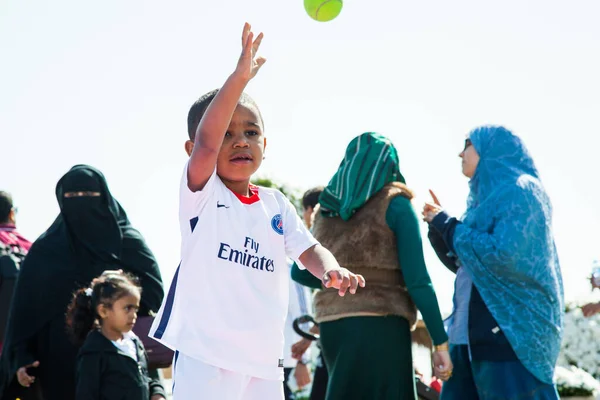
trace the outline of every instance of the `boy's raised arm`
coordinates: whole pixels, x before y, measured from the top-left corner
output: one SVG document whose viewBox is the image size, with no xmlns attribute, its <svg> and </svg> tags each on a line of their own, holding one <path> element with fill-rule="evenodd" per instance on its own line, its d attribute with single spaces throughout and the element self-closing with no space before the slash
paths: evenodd
<svg viewBox="0 0 600 400">
<path fill-rule="evenodd" d="M 188 186 L 191 191 L 201 191 L 213 172 L 217 162 L 217 158 L 226 132 L 239 100 L 247 84 L 256 74 L 266 60 L 261 57 L 256 57 L 256 53 L 262 40 L 263 34 L 259 34 L 255 41 L 250 25 L 246 23 L 243 30 L 242 41 L 242 52 L 235 70 L 226 81 L 208 107 L 197 128 L 194 143 L 194 147 L 189 162 L 187 174 L 188 180 Z"/>
</svg>

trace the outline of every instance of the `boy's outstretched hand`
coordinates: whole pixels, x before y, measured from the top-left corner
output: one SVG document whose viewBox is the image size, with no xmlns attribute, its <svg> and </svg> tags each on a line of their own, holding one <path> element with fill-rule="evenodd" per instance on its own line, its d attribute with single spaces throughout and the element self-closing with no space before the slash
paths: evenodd
<svg viewBox="0 0 600 400">
<path fill-rule="evenodd" d="M 256 55 L 261 43 L 263 37 L 263 33 L 260 33 L 254 40 L 254 34 L 251 30 L 251 24 L 245 23 L 242 36 L 242 52 L 238 62 L 235 74 L 239 76 L 247 81 L 251 80 L 266 61 L 266 59 L 262 57 L 257 57 Z"/>
<path fill-rule="evenodd" d="M 352 294 L 356 293 L 358 287 L 365 287 L 366 282 L 362 275 L 355 274 L 345 268 L 341 267 L 331 252 L 319 244 L 311 247 L 301 254 L 299 258 L 300 263 L 316 277 L 320 278 L 323 284 L 327 288 L 333 288 L 338 289 L 339 296 L 344 296 L 348 290 Z"/>
<path fill-rule="evenodd" d="M 343 297 L 348 290 L 351 294 L 355 294 L 358 287 L 365 287 L 365 278 L 361 275 L 355 274 L 344 268 L 340 268 L 327 271 L 323 276 L 322 281 L 325 287 L 339 289 L 339 295 Z"/>
</svg>

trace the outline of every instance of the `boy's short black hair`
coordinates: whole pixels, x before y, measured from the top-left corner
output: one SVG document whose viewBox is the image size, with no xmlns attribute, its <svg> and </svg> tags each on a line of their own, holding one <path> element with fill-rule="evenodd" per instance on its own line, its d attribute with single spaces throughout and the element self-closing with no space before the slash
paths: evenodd
<svg viewBox="0 0 600 400">
<path fill-rule="evenodd" d="M 188 129 L 188 133 L 190 140 L 194 140 L 197 128 L 206 110 L 220 89 L 215 89 L 201 96 L 192 106 L 189 111 L 187 121 Z M 255 109 L 258 115 L 260 124 L 264 128 L 263 119 L 257 104 L 250 96 L 243 92 L 238 103 L 240 104 Z"/>
<path fill-rule="evenodd" d="M 306 191 L 303 196 L 302 201 L 303 208 L 306 209 L 310 207 L 314 209 L 318 203 L 320 194 L 323 192 L 324 188 L 323 186 L 320 186 L 313 188 Z"/>
<path fill-rule="evenodd" d="M 8 223 L 10 213 L 13 208 L 13 200 L 11 194 L 5 191 L 0 191 L 0 223 Z"/>
</svg>

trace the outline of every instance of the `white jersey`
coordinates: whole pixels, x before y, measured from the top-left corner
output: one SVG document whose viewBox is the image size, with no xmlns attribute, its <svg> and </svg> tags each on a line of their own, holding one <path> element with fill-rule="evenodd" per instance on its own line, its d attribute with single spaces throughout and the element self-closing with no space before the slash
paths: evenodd
<svg viewBox="0 0 600 400">
<path fill-rule="evenodd" d="M 164 344 L 188 356 L 217 367 L 264 379 L 282 379 L 284 330 L 289 298 L 289 270 L 286 257 L 296 260 L 303 252 L 318 243 L 304 226 L 289 200 L 278 190 L 252 186 L 252 197 L 239 196 L 226 187 L 214 171 L 202 191 L 193 192 L 188 189 L 186 165 L 180 187 L 180 221 L 182 232 L 182 257 L 170 288 L 150 331 L 150 335 Z"/>
</svg>

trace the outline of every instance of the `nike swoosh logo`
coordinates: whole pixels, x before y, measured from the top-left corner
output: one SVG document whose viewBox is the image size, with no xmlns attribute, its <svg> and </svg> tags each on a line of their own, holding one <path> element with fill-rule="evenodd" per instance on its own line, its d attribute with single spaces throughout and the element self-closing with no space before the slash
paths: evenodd
<svg viewBox="0 0 600 400">
<path fill-rule="evenodd" d="M 221 203 L 217 202 L 217 208 L 223 208 L 221 207 L 228 208 L 230 207 L 223 204 L 219 204 Z"/>
</svg>

